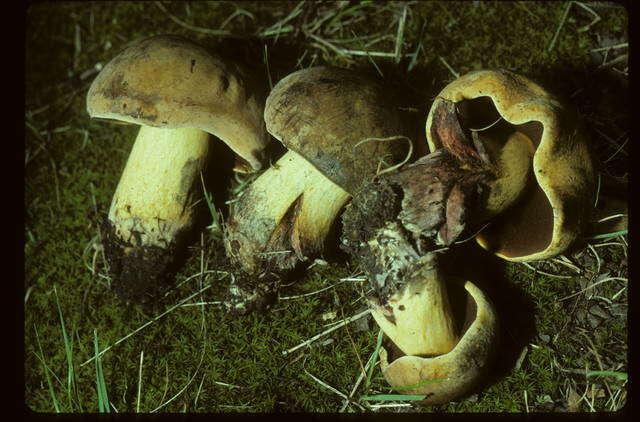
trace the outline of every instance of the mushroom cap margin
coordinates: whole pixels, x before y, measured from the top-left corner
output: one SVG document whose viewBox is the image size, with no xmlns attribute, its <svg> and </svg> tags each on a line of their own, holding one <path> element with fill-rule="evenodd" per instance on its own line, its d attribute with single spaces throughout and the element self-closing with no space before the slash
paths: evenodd
<svg viewBox="0 0 640 422">
<path fill-rule="evenodd" d="M 499 338 L 499 321 L 493 305 L 481 290 L 471 282 L 466 281 L 463 285 L 468 294 L 467 300 L 475 305 L 475 316 L 455 347 L 450 352 L 436 357 L 402 356 L 389 363 L 388 359 L 389 353 L 381 346 L 380 351 L 381 369 L 386 380 L 392 387 L 397 388 L 422 383 L 428 380 L 442 380 L 410 389 L 403 389 L 402 392 L 407 394 L 426 395 L 425 399 L 418 403 L 425 405 L 443 404 L 457 399 L 469 394 L 484 382 L 484 378 L 488 372 L 498 346 Z M 459 280 L 455 284 L 463 284 Z"/>
<path fill-rule="evenodd" d="M 583 133 L 578 130 L 578 124 L 560 102 L 541 87 L 523 76 L 503 69 L 472 71 L 453 81 L 444 88 L 433 103 L 426 122 L 427 141 L 432 151 L 439 147 L 430 132 L 433 111 L 442 99 L 456 102 L 484 97 L 489 97 L 504 120 L 516 126 L 538 142 L 533 159 L 533 169 L 538 188 L 525 199 L 516 217 L 505 216 L 480 233 L 475 240 L 486 249 L 493 250 L 498 256 L 511 261 L 526 261 L 544 259 L 560 254 L 576 239 L 589 211 L 589 202 L 593 197 L 595 178 L 591 156 Z M 537 221 L 541 222 L 542 227 L 537 234 L 548 244 L 542 249 L 529 247 L 519 240 L 530 240 L 531 231 L 527 228 Z M 543 126 L 540 134 L 530 123 L 538 122 Z M 546 208 L 542 205 L 546 199 L 550 205 Z M 552 222 L 544 222 L 550 218 Z"/>
<path fill-rule="evenodd" d="M 198 128 L 220 138 L 237 154 L 255 169 L 261 168 L 261 154 L 269 139 L 262 120 L 263 102 L 245 71 L 236 64 L 228 63 L 197 44 L 181 37 L 172 35 L 158 35 L 133 42 L 106 64 L 90 86 L 87 96 L 87 111 L 91 117 L 121 121 L 141 125 L 164 128 Z"/>
</svg>

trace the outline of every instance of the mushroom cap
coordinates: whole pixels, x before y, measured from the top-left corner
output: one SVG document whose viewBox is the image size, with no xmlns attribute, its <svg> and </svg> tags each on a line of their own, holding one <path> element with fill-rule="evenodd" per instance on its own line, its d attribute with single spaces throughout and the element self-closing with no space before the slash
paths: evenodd
<svg viewBox="0 0 640 422">
<path fill-rule="evenodd" d="M 462 397 L 471 393 L 482 384 L 498 347 L 499 335 L 499 326 L 497 317 L 492 304 L 480 289 L 471 282 L 454 281 L 449 285 L 453 288 L 465 288 L 467 296 L 467 306 L 462 336 L 456 346 L 448 353 L 434 357 L 427 357 L 404 355 L 398 350 L 387 350 L 383 347 L 380 348 L 381 369 L 386 380 L 394 388 L 406 387 L 421 384 L 414 388 L 402 389 L 402 393 L 427 396 L 420 403 L 426 405 L 442 404 Z M 389 357 L 393 355 L 402 355 L 394 359 Z M 430 384 L 428 380 L 436 380 Z"/>
<path fill-rule="evenodd" d="M 302 156 L 325 176 L 352 195 L 360 188 L 363 182 L 376 174 L 382 160 L 388 164 L 393 164 L 405 157 L 408 146 L 407 140 L 358 142 L 368 138 L 384 138 L 404 135 L 398 108 L 385 88 L 374 79 L 351 70 L 331 67 L 313 67 L 294 72 L 281 80 L 274 86 L 266 101 L 264 116 L 267 130 L 287 147 Z"/>
<path fill-rule="evenodd" d="M 261 168 L 261 153 L 268 141 L 262 118 L 263 100 L 257 90 L 251 88 L 249 78 L 238 65 L 226 62 L 195 43 L 180 37 L 171 35 L 160 35 L 133 42 L 115 57 L 103 68 L 91 85 L 87 95 L 87 112 L 92 117 L 163 128 L 197 128 L 216 136 L 228 144 L 231 149 L 255 169 Z"/>
<path fill-rule="evenodd" d="M 443 89 L 433 104 L 426 123 L 427 140 L 432 151 L 441 147 L 439 141 L 431 132 L 433 111 L 442 99 L 448 100 L 467 107 L 470 113 L 493 115 L 489 121 L 498 115 L 511 125 L 512 130 L 522 133 L 531 139 L 535 148 L 532 171 L 536 182 L 521 198 L 519 204 L 499 216 L 475 238 L 482 247 L 509 261 L 525 261 L 543 259 L 562 253 L 576 238 L 588 215 L 594 189 L 594 169 L 586 141 L 571 113 L 540 86 L 522 76 L 506 70 L 482 70 L 471 72 L 453 81 Z"/>
</svg>

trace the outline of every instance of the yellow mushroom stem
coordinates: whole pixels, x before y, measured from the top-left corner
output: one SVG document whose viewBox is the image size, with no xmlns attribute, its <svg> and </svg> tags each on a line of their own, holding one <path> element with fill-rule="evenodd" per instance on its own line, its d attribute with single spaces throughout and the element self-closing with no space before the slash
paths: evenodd
<svg viewBox="0 0 640 422">
<path fill-rule="evenodd" d="M 193 206 L 197 200 L 199 174 L 204 166 L 209 146 L 209 134 L 201 130 L 188 128 L 174 129 L 166 129 L 141 126 L 113 198 L 107 219 L 114 227 L 117 236 L 133 247 L 144 246 L 154 246 L 166 248 L 178 233 L 189 228 L 193 221 Z"/>
<path fill-rule="evenodd" d="M 403 394 L 420 394 L 426 397 L 419 404 L 430 405 L 441 404 L 456 400 L 477 390 L 488 379 L 487 375 L 499 346 L 499 322 L 492 303 L 474 283 L 452 280 L 451 289 L 463 290 L 466 294 L 466 308 L 459 341 L 450 352 L 434 357 L 428 357 L 399 354 L 392 349 L 380 348 L 380 364 L 384 377 L 391 386 L 401 390 Z"/>
<path fill-rule="evenodd" d="M 429 357 L 445 354 L 454 348 L 458 341 L 458 332 L 454 319 L 444 279 L 438 267 L 431 265 L 431 256 L 426 256 L 416 263 L 417 268 L 408 279 L 404 286 L 389 298 L 386 304 L 376 304 L 371 311 L 375 320 L 384 332 L 405 355 Z"/>
<path fill-rule="evenodd" d="M 320 252 L 324 246 L 324 242 L 338 213 L 351 196 L 344 190 L 327 178 L 303 157 L 292 151 L 288 151 L 277 162 L 258 177 L 243 193 L 238 202 L 234 203 L 225 243 L 229 255 L 248 273 L 260 272 L 272 265 L 280 269 L 292 268 L 298 260 L 302 260 L 309 254 Z"/>
</svg>

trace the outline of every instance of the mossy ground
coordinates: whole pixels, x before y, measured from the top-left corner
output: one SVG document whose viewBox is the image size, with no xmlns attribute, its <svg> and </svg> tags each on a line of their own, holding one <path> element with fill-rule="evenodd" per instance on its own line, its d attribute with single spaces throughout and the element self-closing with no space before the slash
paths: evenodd
<svg viewBox="0 0 640 422">
<path fill-rule="evenodd" d="M 601 181 L 600 195 L 610 194 L 626 179 L 629 132 L 627 94 L 627 11 L 616 3 L 490 2 L 467 1 L 390 3 L 198 2 L 194 3 L 118 2 L 40 3 L 28 9 L 26 34 L 24 364 L 26 406 L 37 412 L 54 412 L 53 390 L 61 412 L 93 412 L 98 410 L 95 361 L 81 365 L 94 355 L 94 329 L 102 350 L 201 289 L 212 286 L 183 304 L 216 302 L 228 281 L 215 271 L 221 245 L 210 231 L 194 244 L 177 281 L 187 280 L 153 309 L 124 305 L 108 287 L 98 227 L 107 210 L 136 133 L 136 128 L 89 120 L 85 110 L 85 94 L 99 66 L 107 62 L 131 40 L 163 33 L 180 34 L 243 60 L 274 83 L 296 69 L 327 63 L 381 74 L 407 100 L 405 105 L 420 131 L 432 98 L 454 75 L 481 68 L 505 67 L 532 77 L 575 106 L 588 131 Z M 344 399 L 315 380 L 313 376 L 348 396 L 374 348 L 378 329 L 369 318 L 348 325 L 287 356 L 281 353 L 328 328 L 324 325 L 363 311 L 363 281 L 345 281 L 319 294 L 279 301 L 269 313 L 232 317 L 213 304 L 179 306 L 107 351 L 101 358 L 111 411 L 230 412 L 304 411 L 338 412 Z M 493 298 L 506 325 L 503 363 L 494 380 L 477 396 L 443 406 L 423 410 L 402 402 L 398 407 L 368 408 L 377 411 L 510 412 L 562 410 L 607 411 L 620 409 L 626 401 L 626 382 L 609 375 L 585 375 L 591 370 L 627 373 L 627 272 L 626 235 L 582 244 L 568 256 L 569 262 L 552 261 L 544 269 L 567 277 L 545 276 L 521 264 L 507 264 L 489 256 L 470 241 L 459 254 L 471 254 L 478 270 L 471 275 Z M 283 289 L 282 296 L 295 296 L 325 288 L 359 272 L 342 259 L 301 272 L 297 283 Z M 388 391 L 377 367 L 369 392 L 360 386 L 353 397 Z M 60 307 L 73 353 L 69 367 L 57 303 Z M 349 404 L 345 410 L 360 412 L 369 404 Z M 217 187 L 217 204 L 223 205 L 224 187 Z"/>
</svg>

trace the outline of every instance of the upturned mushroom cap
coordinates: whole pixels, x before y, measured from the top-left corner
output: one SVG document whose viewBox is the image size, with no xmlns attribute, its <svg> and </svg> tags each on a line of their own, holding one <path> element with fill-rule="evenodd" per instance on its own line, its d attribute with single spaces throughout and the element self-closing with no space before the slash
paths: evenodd
<svg viewBox="0 0 640 422">
<path fill-rule="evenodd" d="M 387 90 L 374 79 L 351 70 L 331 67 L 313 67 L 292 73 L 278 82 L 266 100 L 264 117 L 267 130 L 287 147 L 305 158 L 326 177 L 349 193 L 353 195 L 363 183 L 375 175 L 382 163 L 393 164 L 405 157 L 408 145 L 406 140 L 358 142 L 371 138 L 384 138 L 404 135 L 398 110 Z"/>
<path fill-rule="evenodd" d="M 395 346 L 380 349 L 381 369 L 386 380 L 392 387 L 397 388 L 417 385 L 416 387 L 402 390 L 403 394 L 427 395 L 421 404 L 429 405 L 440 404 L 455 400 L 471 393 L 483 383 L 498 345 L 499 326 L 497 317 L 491 303 L 478 287 L 468 281 L 450 283 L 451 288 L 465 288 L 467 295 L 467 304 L 465 322 L 460 340 L 450 352 L 434 357 L 427 357 L 403 355 Z"/>
<path fill-rule="evenodd" d="M 476 238 L 480 245 L 505 259 L 513 261 L 525 261 L 543 259 L 562 253 L 576 238 L 587 216 L 594 189 L 594 170 L 584 135 L 578 129 L 575 121 L 567 110 L 554 98 L 541 87 L 524 77 L 506 70 L 482 70 L 471 72 L 453 81 L 443 89 L 433 104 L 426 123 L 427 140 L 432 151 L 441 147 L 441 143 L 432 129 L 433 112 L 443 100 L 453 101 L 469 117 L 485 124 L 501 117 L 511 126 L 492 132 L 497 134 L 497 140 L 509 138 L 514 132 L 522 134 L 529 138 L 535 147 L 532 170 L 536 182 L 519 200 L 519 204 L 495 219 L 490 226 L 481 232 Z"/>
<path fill-rule="evenodd" d="M 87 109 L 90 117 L 121 121 L 141 125 L 164 128 L 193 128 L 200 129 L 216 136 L 228 144 L 230 148 L 255 169 L 261 168 L 261 152 L 269 140 L 262 120 L 263 100 L 249 85 L 248 79 L 237 65 L 227 63 L 198 45 L 181 37 L 169 35 L 161 35 L 144 39 L 131 44 L 105 66 L 90 87 L 87 97 Z"/>
</svg>

